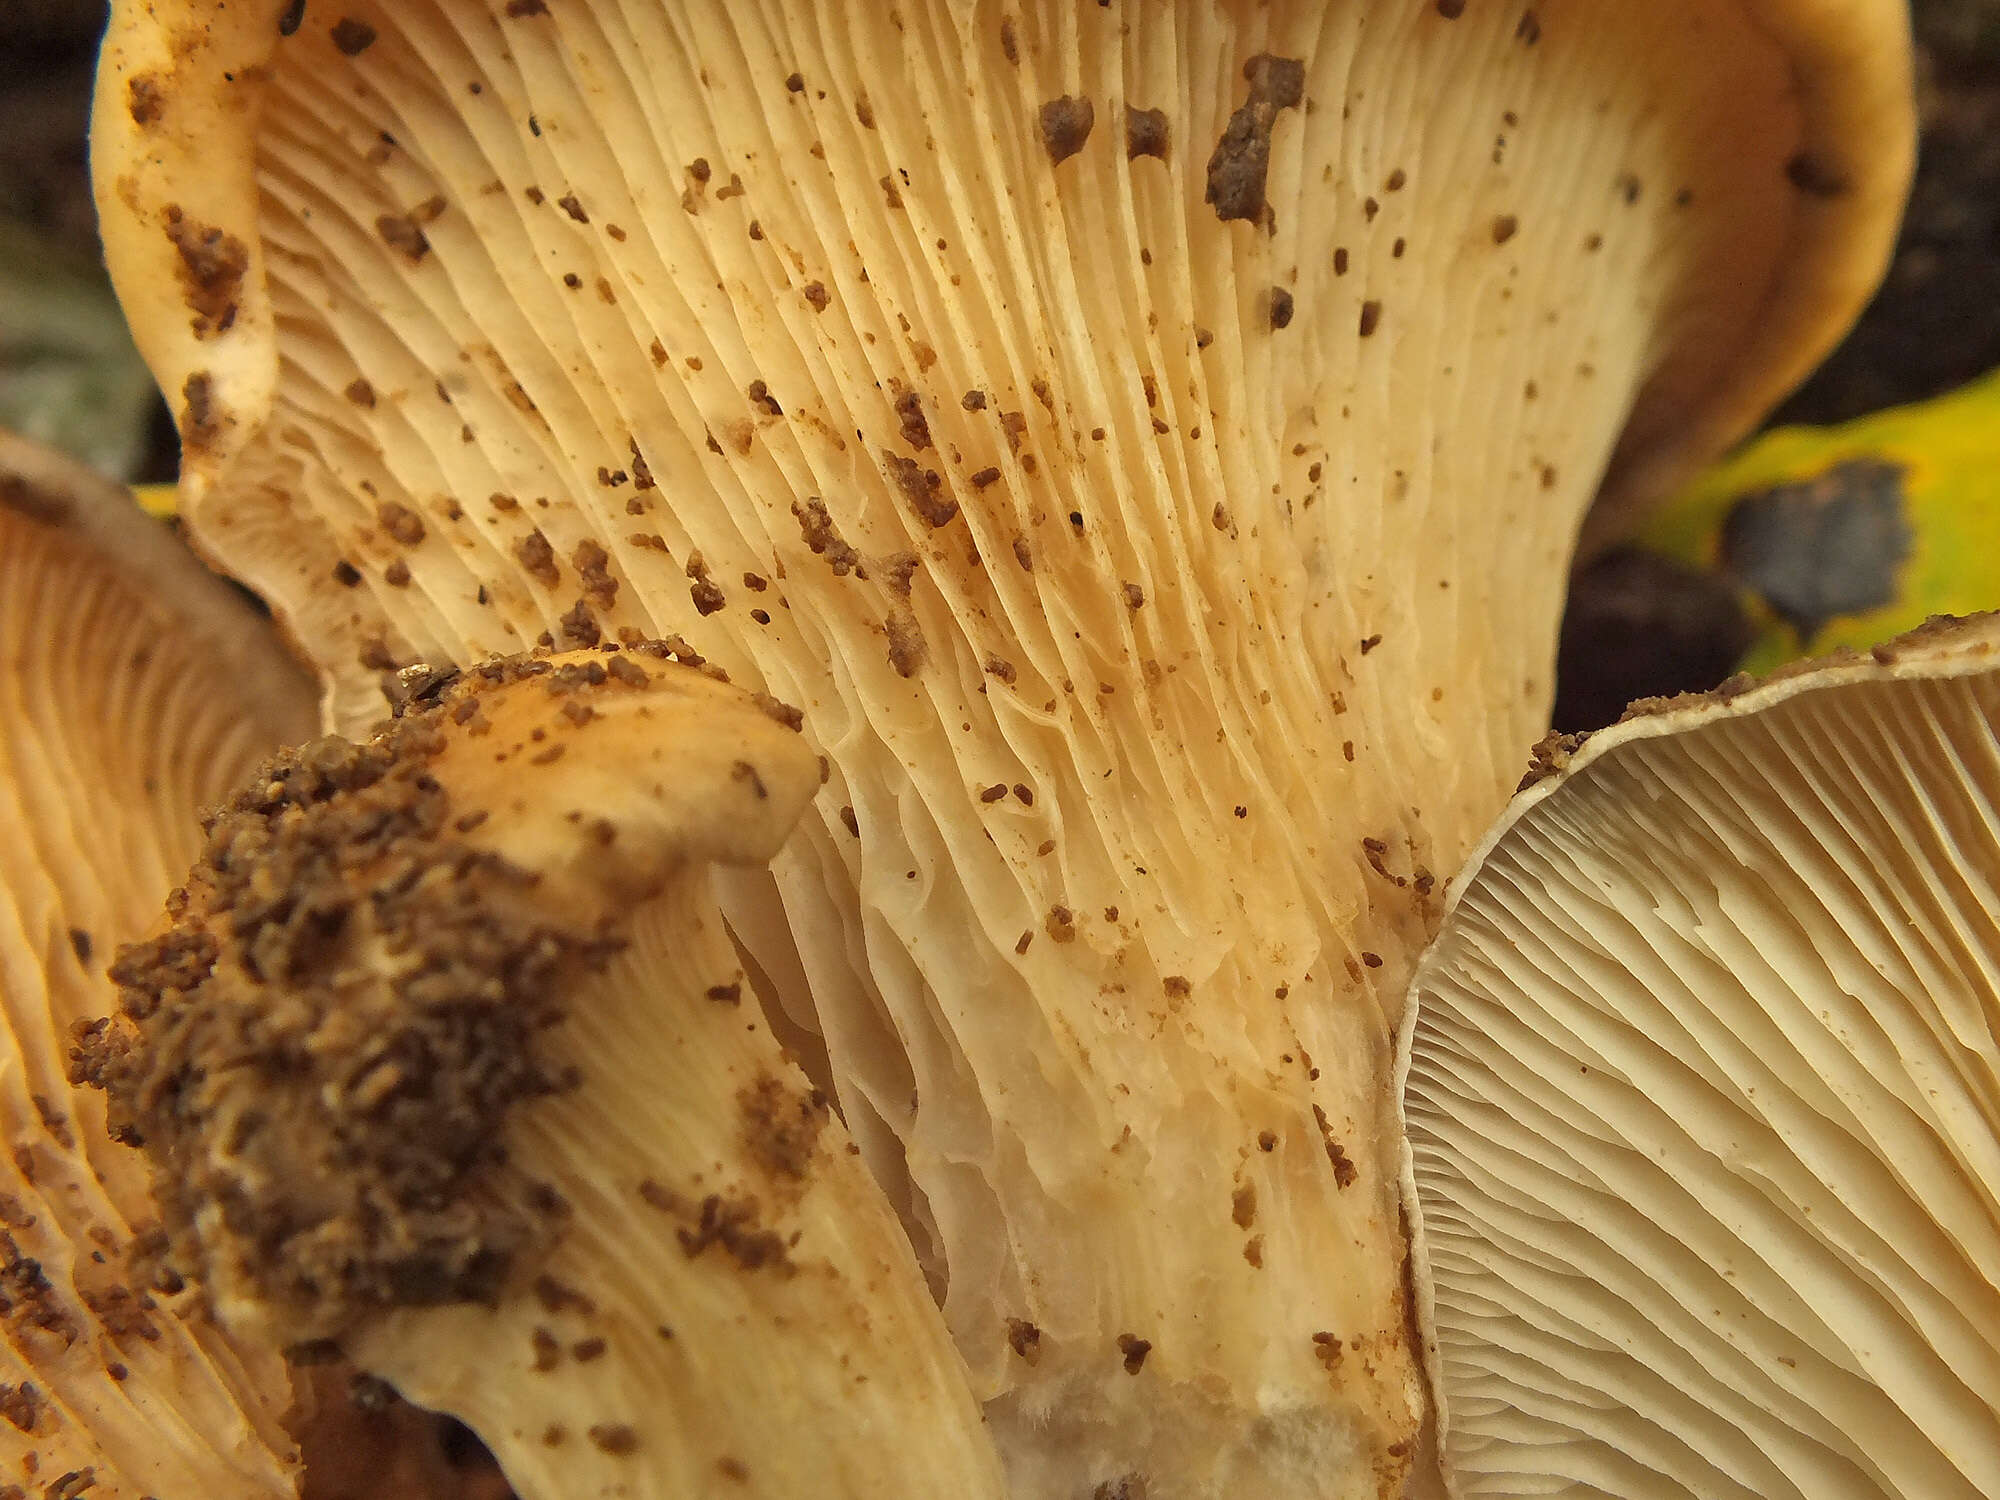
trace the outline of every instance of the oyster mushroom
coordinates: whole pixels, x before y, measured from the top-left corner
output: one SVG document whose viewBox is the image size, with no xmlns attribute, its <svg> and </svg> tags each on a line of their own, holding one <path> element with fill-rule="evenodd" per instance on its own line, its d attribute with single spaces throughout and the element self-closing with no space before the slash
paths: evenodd
<svg viewBox="0 0 2000 1500">
<path fill-rule="evenodd" d="M 1473 859 L 1437 943 L 1418 970 L 1403 1050 L 1421 1298 L 1450 1492 L 1751 1500 L 1988 1496 L 2000 1491 L 2000 1232 L 1996 1227 L 2000 972 L 2000 616 L 1929 626 L 1867 656 L 1814 663 L 1738 693 L 1667 700 L 1574 748 L 1560 745 Z"/>
<path fill-rule="evenodd" d="M 465 675 L 412 673 L 406 712 L 366 743 L 321 739 L 268 762 L 219 813 L 166 931 L 120 955 L 121 1013 L 86 1039 L 87 1072 L 109 1091 L 113 1132 L 150 1153 L 173 1266 L 198 1282 L 238 1336 L 300 1351 L 336 1349 L 419 1404 L 460 1415 L 484 1437 L 523 1496 L 1001 1495 L 998 1463 L 944 1327 L 894 1216 L 819 1094 L 744 998 L 743 970 L 709 895 L 708 866 L 770 858 L 818 786 L 817 762 L 784 710 L 687 666 L 596 654 L 498 663 Z"/>
<path fill-rule="evenodd" d="M 1911 138 L 1902 8 L 1888 0 L 1587 3 L 982 5 L 432 0 L 220 12 L 136 1 L 116 7 L 101 75 L 94 155 L 111 265 L 143 350 L 183 417 L 186 518 L 200 545 L 265 595 L 321 668 L 335 725 L 369 723 L 388 667 L 677 632 L 733 675 L 802 705 L 831 775 L 772 869 L 725 877 L 721 902 L 769 1011 L 841 1113 L 915 1244 L 1023 1496 L 1142 1482 L 1150 1495 L 1394 1493 L 1409 1465 L 1422 1403 L 1408 1332 L 1390 1045 L 1410 962 L 1436 919 L 1438 888 L 1497 810 L 1544 717 L 1564 570 L 1601 476 L 1607 525 L 1741 429 L 1828 346 L 1880 272 L 1907 174 Z"/>
<path fill-rule="evenodd" d="M 198 1291 L 145 1278 L 143 1248 L 158 1219 L 141 1161 L 104 1139 L 102 1103 L 67 1079 L 69 1030 L 109 1005 L 104 967 L 120 943 L 143 935 L 200 839 L 194 816 L 281 740 L 312 725 L 312 690 L 267 626 L 231 589 L 205 572 L 118 488 L 48 449 L 0 433 L 0 870 L 0 1243 L 0 1493 L 106 1497 L 226 1495 L 262 1500 L 295 1493 L 297 1450 L 284 1425 L 294 1392 L 276 1351 L 226 1339 L 202 1310 Z"/>
</svg>

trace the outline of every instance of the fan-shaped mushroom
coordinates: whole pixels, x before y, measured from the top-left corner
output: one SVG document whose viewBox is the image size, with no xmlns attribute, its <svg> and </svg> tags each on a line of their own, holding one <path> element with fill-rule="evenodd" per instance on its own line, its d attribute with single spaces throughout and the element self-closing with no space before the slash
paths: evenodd
<svg viewBox="0 0 2000 1500">
<path fill-rule="evenodd" d="M 191 531 L 270 600 L 325 673 L 336 723 L 368 723 L 387 667 L 670 633 L 804 710 L 831 776 L 774 869 L 724 883 L 731 927 L 916 1243 L 1024 1496 L 1142 1481 L 1162 1496 L 1394 1492 L 1421 1407 L 1408 1336 L 1389 1057 L 1400 993 L 1448 873 L 1496 810 L 1544 714 L 1561 582 L 1586 503 L 1609 464 L 1609 516 L 1730 438 L 1825 348 L 1880 271 L 1909 159 L 1902 10 L 1888 0 L 1688 0 L 1666 5 L 1087 3 L 493 0 L 319 4 L 282 35 L 275 5 L 217 10 L 118 5 L 100 88 L 95 157 L 111 262 L 142 346 L 182 414 Z"/>
<path fill-rule="evenodd" d="M 1403 1048 L 1421 1290 L 1450 1493 L 1771 1500 L 1973 1497 L 2000 1493 L 2000 1231 L 1995 1227 L 2000 1040 L 2000 616 L 1930 627 L 1867 656 L 1810 665 L 1739 693 L 1667 701 L 1576 748 L 1560 746 L 1475 857 L 1438 941 L 1419 969 Z"/>
</svg>

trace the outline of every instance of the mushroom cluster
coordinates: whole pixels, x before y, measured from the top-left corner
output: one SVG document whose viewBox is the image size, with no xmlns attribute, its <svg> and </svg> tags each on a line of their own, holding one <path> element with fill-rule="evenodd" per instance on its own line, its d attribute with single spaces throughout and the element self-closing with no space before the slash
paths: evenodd
<svg viewBox="0 0 2000 1500">
<path fill-rule="evenodd" d="M 798 1493 L 812 1472 L 838 1493 L 1394 1496 L 1417 1467 L 1426 1408 L 1411 1299 L 1393 1046 L 1414 961 L 1544 719 L 1563 575 L 1574 549 L 1736 435 L 1827 348 L 1880 272 L 1910 161 L 1907 50 L 1893 0 L 1308 4 L 768 0 L 422 0 L 234 5 L 114 5 L 93 141 L 108 257 L 140 344 L 180 414 L 183 517 L 197 549 L 258 591 L 321 679 L 324 724 L 358 739 L 396 702 L 404 717 L 364 744 L 275 763 L 225 810 L 168 929 L 132 959 L 121 1021 L 91 1034 L 81 1064 L 159 1161 L 168 1254 L 244 1338 L 339 1347 L 487 1436 L 523 1493 Z M 757 693 L 800 706 L 803 736 L 757 727 Z"/>
</svg>

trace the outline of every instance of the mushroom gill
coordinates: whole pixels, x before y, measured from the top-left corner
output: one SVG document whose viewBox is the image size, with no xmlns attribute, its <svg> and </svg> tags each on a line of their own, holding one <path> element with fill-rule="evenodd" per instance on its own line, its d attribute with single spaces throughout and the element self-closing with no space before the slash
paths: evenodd
<svg viewBox="0 0 2000 1500">
<path fill-rule="evenodd" d="M 669 634 L 803 710 L 830 779 L 772 871 L 728 876 L 722 901 L 753 973 L 903 1217 L 1024 1496 L 1143 1481 L 1152 1496 L 1394 1492 L 1408 1464 L 1422 1406 L 1407 1324 L 1389 1047 L 1404 983 L 1449 873 L 1496 811 L 1544 717 L 1564 569 L 1601 474 L 1632 496 L 1728 439 L 1825 348 L 1878 273 L 1909 161 L 1906 61 L 1898 6 L 1690 0 L 1668 5 L 1051 3 L 515 0 L 316 5 L 284 36 L 274 6 L 203 11 L 118 5 L 100 85 L 95 158 L 111 263 L 141 344 L 182 416 L 187 521 L 201 545 L 268 598 L 323 672 L 336 725 L 372 721 L 386 669 Z"/>
<path fill-rule="evenodd" d="M 1551 776 L 1523 794 L 1474 859 L 1437 943 L 1419 968 L 1403 1048 L 1421 1298 L 1450 1492 L 1735 1500 L 1967 1500 L 2000 1492 L 2000 1096 L 2000 815 L 2000 616 L 1929 626 L 1865 656 L 1824 660 L 1729 696 L 1673 699 L 1548 759 Z"/>
<path fill-rule="evenodd" d="M 8 1365 L 0 1387 L 0 1493 L 116 1498 L 219 1494 L 266 1500 L 295 1492 L 297 1451 L 284 1426 L 294 1391 L 275 1350 L 228 1341 L 206 1315 L 198 1289 L 149 1280 L 147 1246 L 159 1222 L 142 1163 L 105 1140 L 102 1104 L 68 1079 L 71 1028 L 109 1008 L 105 968 L 120 944 L 143 935 L 200 841 L 195 815 L 273 746 L 312 724 L 311 688 L 264 622 L 225 585 L 204 573 L 122 490 L 70 461 L 11 435 L 0 435 L 0 829 L 0 1193 L 0 1335 Z"/>
</svg>

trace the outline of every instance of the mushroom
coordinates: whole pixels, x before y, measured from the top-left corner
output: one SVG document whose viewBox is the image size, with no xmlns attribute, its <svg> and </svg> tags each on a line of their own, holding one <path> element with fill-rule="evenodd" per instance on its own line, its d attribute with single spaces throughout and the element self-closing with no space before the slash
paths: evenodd
<svg viewBox="0 0 2000 1500">
<path fill-rule="evenodd" d="M 1664 701 L 1577 747 L 1551 746 L 1541 780 L 1518 798 L 1470 864 L 1437 943 L 1419 967 L 1402 1048 L 1423 1321 L 1450 1493 L 1780 1500 L 1991 1496 L 2000 1490 L 2000 1237 L 1996 1227 L 2000 974 L 2000 615 L 1927 627 L 1867 656 L 1845 656 L 1747 689 Z"/>
<path fill-rule="evenodd" d="M 307 1355 L 338 1351 L 420 1404 L 460 1415 L 487 1439 L 523 1496 L 1001 1495 L 999 1466 L 955 1352 L 895 1217 L 817 1091 L 743 996 L 745 975 L 709 893 L 708 866 L 768 860 L 818 787 L 817 762 L 783 708 L 688 667 L 592 653 L 405 676 L 405 712 L 363 744 L 324 738 L 269 760 L 210 821 L 206 846 L 162 933 L 120 955 L 121 1013 L 85 1038 L 85 1071 L 109 1091 L 113 1133 L 148 1150 L 166 1227 L 165 1260 L 200 1284 L 235 1334 Z"/>
<path fill-rule="evenodd" d="M 760 1000 L 841 1114 L 917 1249 L 1021 1495 L 1393 1494 L 1410 1462 L 1422 1401 L 1408 1330 L 1391 1051 L 1402 992 L 1449 873 L 1497 810 L 1544 719 L 1564 570 L 1602 475 L 1601 530 L 1740 431 L 1829 345 L 1881 271 L 1907 175 L 1911 134 L 1903 11 L 1892 0 L 1587 3 L 976 5 L 448 0 L 214 8 L 132 0 L 113 8 L 93 148 L 110 263 L 140 344 L 181 416 L 184 514 L 198 544 L 266 597 L 324 675 L 332 725 L 372 721 L 388 668 L 677 633 L 740 681 L 802 705 L 829 779 L 772 867 L 724 874 L 717 890 Z"/>
<path fill-rule="evenodd" d="M 296 1448 L 284 1425 L 294 1393 L 275 1350 L 227 1340 L 202 1312 L 198 1292 L 143 1279 L 135 1266 L 157 1216 L 141 1162 L 105 1140 L 101 1104 L 67 1080 L 68 1029 L 108 1007 L 104 967 L 121 942 L 143 935 L 199 841 L 193 815 L 278 742 L 311 726 L 313 693 L 264 622 L 226 585 L 207 574 L 118 488 L 63 456 L 0 433 L 0 828 L 0 1196 L 0 1495 L 115 1497 L 221 1495 L 259 1500 L 295 1493 Z"/>
</svg>

